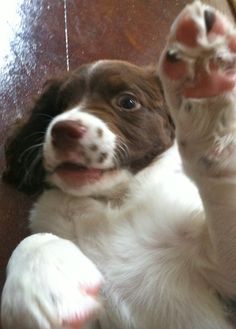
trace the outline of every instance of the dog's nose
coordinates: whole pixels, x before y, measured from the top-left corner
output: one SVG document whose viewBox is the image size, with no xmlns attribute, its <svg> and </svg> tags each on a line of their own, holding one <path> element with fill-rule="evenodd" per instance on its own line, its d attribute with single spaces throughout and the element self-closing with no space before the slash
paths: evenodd
<svg viewBox="0 0 236 329">
<path fill-rule="evenodd" d="M 86 133 L 87 129 L 81 122 L 77 121 L 69 120 L 64 120 L 66 121 L 57 122 L 52 128 L 51 132 L 52 142 L 53 146 L 60 149 L 69 148 L 73 147 L 77 145 L 79 139 L 81 139 L 84 135 Z"/>
<path fill-rule="evenodd" d="M 214 12 L 210 10 L 206 9 L 204 12 L 204 17 L 207 33 L 209 33 L 212 29 L 215 22 L 216 17 Z"/>
</svg>

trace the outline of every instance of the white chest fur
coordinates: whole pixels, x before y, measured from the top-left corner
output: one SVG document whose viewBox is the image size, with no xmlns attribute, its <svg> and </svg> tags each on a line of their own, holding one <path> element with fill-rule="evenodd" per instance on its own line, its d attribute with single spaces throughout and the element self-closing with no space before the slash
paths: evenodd
<svg viewBox="0 0 236 329">
<path fill-rule="evenodd" d="M 105 278 L 103 293 L 106 306 L 106 313 L 112 314 L 112 324 L 117 322 L 117 328 L 121 326 L 139 328 L 141 322 L 150 328 L 156 328 L 157 323 L 164 324 L 160 317 L 165 308 L 170 306 L 170 300 L 183 291 L 183 285 L 190 283 L 183 279 L 181 287 L 176 276 L 176 271 L 187 277 L 188 267 L 184 273 L 182 266 L 175 266 L 182 261 L 188 261 L 193 254 L 192 241 L 200 234 L 202 221 L 197 214 L 201 209 L 201 202 L 195 187 L 183 173 L 178 153 L 174 147 L 160 160 L 135 177 L 130 183 L 128 195 L 120 206 L 114 207 L 108 202 L 93 198 L 83 198 L 71 197 L 56 189 L 45 192 L 36 204 L 31 216 L 31 227 L 33 232 L 49 232 L 70 240 L 76 243 L 84 253 L 88 257 L 94 262 Z M 164 298 L 163 293 L 168 286 L 171 297 Z M 186 230 L 186 221 L 190 221 L 191 225 Z M 104 327 L 110 322 L 106 318 Z M 195 230 L 199 225 L 199 230 Z"/>
</svg>

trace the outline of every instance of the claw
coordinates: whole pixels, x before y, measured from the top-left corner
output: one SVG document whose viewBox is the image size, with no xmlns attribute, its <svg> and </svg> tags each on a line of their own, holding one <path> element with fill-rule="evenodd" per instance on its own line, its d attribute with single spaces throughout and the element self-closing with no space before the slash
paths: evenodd
<svg viewBox="0 0 236 329">
<path fill-rule="evenodd" d="M 215 22 L 216 17 L 214 12 L 210 10 L 206 9 L 204 12 L 204 18 L 206 26 L 207 33 L 209 33 L 212 29 Z"/>
<path fill-rule="evenodd" d="M 166 60 L 171 63 L 175 63 L 179 61 L 180 59 L 177 52 L 175 50 L 171 50 L 171 49 L 167 51 L 166 56 Z"/>
</svg>

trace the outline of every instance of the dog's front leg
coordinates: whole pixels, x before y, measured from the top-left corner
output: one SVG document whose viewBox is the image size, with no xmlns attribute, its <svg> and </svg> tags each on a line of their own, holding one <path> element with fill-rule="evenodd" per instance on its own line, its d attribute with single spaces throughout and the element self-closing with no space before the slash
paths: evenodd
<svg viewBox="0 0 236 329">
<path fill-rule="evenodd" d="M 7 272 L 7 279 L 3 290 L 1 306 L 1 314 L 3 329 L 53 329 L 90 328 L 90 324 L 102 308 L 98 300 L 99 289 L 102 282 L 102 276 L 91 261 L 71 242 L 51 234 L 40 233 L 31 236 L 22 241 L 13 253 L 9 262 Z"/>
<path fill-rule="evenodd" d="M 205 246 L 204 256 L 200 255 L 204 260 L 202 267 L 203 274 L 208 282 L 224 294 L 232 296 L 236 295 L 236 89 L 236 31 L 224 16 L 212 8 L 196 1 L 191 5 L 187 6 L 174 23 L 165 49 L 162 54 L 160 65 L 160 74 L 164 87 L 165 95 L 176 126 L 176 132 L 179 148 L 187 174 L 195 181 L 199 189 L 204 206 L 207 225 L 205 234 L 202 242 Z"/>
</svg>

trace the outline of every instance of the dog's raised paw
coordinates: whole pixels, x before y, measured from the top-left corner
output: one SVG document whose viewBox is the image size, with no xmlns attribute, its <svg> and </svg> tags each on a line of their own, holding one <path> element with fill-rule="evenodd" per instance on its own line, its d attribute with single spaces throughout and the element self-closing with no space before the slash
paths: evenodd
<svg viewBox="0 0 236 329">
<path fill-rule="evenodd" d="M 93 263 L 85 256 L 80 251 L 74 244 L 69 241 L 58 238 L 50 234 L 36 234 L 24 240 L 17 248 L 13 254 L 9 263 L 7 280 L 3 292 L 2 299 L 1 312 L 4 329 L 22 328 L 47 329 L 81 328 L 95 317 L 101 309 L 99 301 L 99 295 L 100 287 L 103 281 L 102 276 Z"/>
<path fill-rule="evenodd" d="M 235 87 L 236 41 L 236 32 L 231 22 L 222 14 L 213 8 L 203 4 L 199 1 L 195 1 L 193 4 L 189 5 L 182 11 L 173 24 L 170 33 L 167 44 L 162 54 L 160 64 L 160 73 L 164 86 L 172 87 L 172 92 L 178 93 L 178 98 L 182 97 L 199 99 L 216 96 L 231 90 Z M 171 106 L 178 106 L 180 103 L 180 99 L 173 101 L 168 94 L 168 90 L 165 90 Z"/>
<path fill-rule="evenodd" d="M 176 134 L 182 155 L 190 163 L 201 163 L 207 170 L 215 164 L 228 159 L 234 148 L 235 140 L 234 134 L 236 87 L 236 31 L 232 23 L 222 14 L 215 9 L 198 1 L 186 6 L 176 19 L 172 25 L 166 46 L 162 53 L 159 64 L 159 72 L 165 94 L 166 99 L 176 126 Z"/>
</svg>

